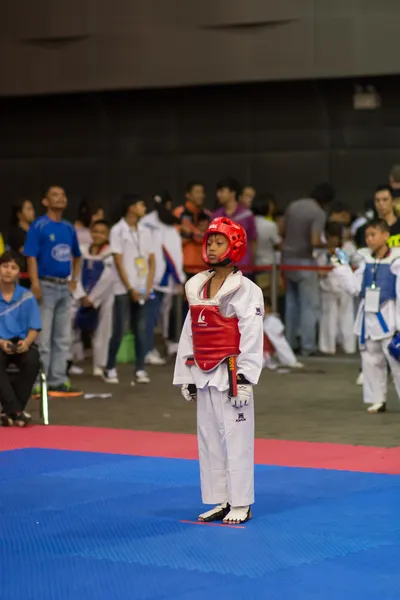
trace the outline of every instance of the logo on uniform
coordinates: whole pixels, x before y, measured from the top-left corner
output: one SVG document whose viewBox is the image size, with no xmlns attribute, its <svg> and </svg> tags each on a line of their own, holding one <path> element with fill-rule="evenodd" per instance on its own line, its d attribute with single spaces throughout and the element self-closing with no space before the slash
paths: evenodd
<svg viewBox="0 0 400 600">
<path fill-rule="evenodd" d="M 242 422 L 246 421 L 246 418 L 244 417 L 244 413 L 238 413 L 238 418 L 237 416 L 236 422 Z"/>
<path fill-rule="evenodd" d="M 49 239 L 50 241 L 54 242 L 55 240 L 55 236 L 54 234 L 50 234 Z"/>
<path fill-rule="evenodd" d="M 65 244 L 58 244 L 52 249 L 51 254 L 52 258 L 58 262 L 69 262 L 71 258 L 71 249 L 69 245 Z"/>
<path fill-rule="evenodd" d="M 255 312 L 256 316 L 262 316 L 262 311 L 260 307 L 256 307 Z"/>
<path fill-rule="evenodd" d="M 200 325 L 205 326 L 207 326 L 207 324 L 205 316 L 203 314 L 205 309 L 204 309 L 200 312 L 197 323 Z"/>
</svg>

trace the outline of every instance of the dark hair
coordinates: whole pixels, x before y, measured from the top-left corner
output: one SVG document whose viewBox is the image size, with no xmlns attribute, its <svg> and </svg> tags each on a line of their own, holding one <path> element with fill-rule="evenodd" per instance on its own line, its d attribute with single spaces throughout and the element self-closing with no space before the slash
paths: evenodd
<svg viewBox="0 0 400 600">
<path fill-rule="evenodd" d="M 81 222 L 85 228 L 89 228 L 91 224 L 93 216 L 97 212 L 101 209 L 103 211 L 103 206 L 101 202 L 88 197 L 84 197 L 81 201 L 78 208 L 78 212 L 77 221 Z"/>
<path fill-rule="evenodd" d="M 366 223 L 365 227 L 365 231 L 369 228 L 371 228 L 380 229 L 381 231 L 390 233 L 390 228 L 388 224 L 385 220 L 377 218 L 371 220 Z"/>
<path fill-rule="evenodd" d="M 275 197 L 271 194 L 263 194 L 261 195 L 256 195 L 253 201 L 252 207 L 252 211 L 255 216 L 266 216 L 270 213 L 271 209 L 271 204 L 275 202 Z"/>
<path fill-rule="evenodd" d="M 20 270 L 22 270 L 23 264 L 22 266 L 22 261 L 20 255 L 16 252 L 12 250 L 6 250 L 0 257 L 0 265 L 5 264 L 11 262 L 15 262 Z"/>
<path fill-rule="evenodd" d="M 156 209 L 161 205 L 165 205 L 166 203 L 173 202 L 173 199 L 171 195 L 168 190 L 162 190 L 153 195 L 154 207 Z"/>
<path fill-rule="evenodd" d="M 345 212 L 349 213 L 351 212 L 348 206 L 343 202 L 339 200 L 333 202 L 332 203 L 329 210 L 330 214 L 335 213 L 340 213 Z"/>
<path fill-rule="evenodd" d="M 19 199 L 14 202 L 12 206 L 11 223 L 11 225 L 15 226 L 18 225 L 19 219 L 18 215 L 21 213 L 26 202 L 31 202 L 29 199 L 25 198 L 23 199 Z"/>
<path fill-rule="evenodd" d="M 382 191 L 387 191 L 392 195 L 393 195 L 393 191 L 392 187 L 388 184 L 383 184 L 378 186 L 377 186 L 375 190 L 375 194 Z"/>
<path fill-rule="evenodd" d="M 335 195 L 335 191 L 332 185 L 328 182 L 324 182 L 316 185 L 310 193 L 310 197 L 316 200 L 320 204 L 327 204 L 331 203 L 334 199 Z"/>
<path fill-rule="evenodd" d="M 334 237 L 338 237 L 341 241 L 343 232 L 343 228 L 342 224 L 335 221 L 328 221 L 325 228 L 325 235 L 327 236 Z"/>
<path fill-rule="evenodd" d="M 227 177 L 227 178 L 222 179 L 218 182 L 216 187 L 217 191 L 226 188 L 230 191 L 235 193 L 236 198 L 237 198 L 241 195 L 242 191 L 242 187 L 241 186 L 237 180 L 231 177 Z"/>
<path fill-rule="evenodd" d="M 97 220 L 91 223 L 91 229 L 98 225 L 104 226 L 110 229 L 110 224 L 107 220 L 103 219 L 99 219 L 101 220 Z"/>
<path fill-rule="evenodd" d="M 63 187 L 57 184 L 51 184 L 44 188 L 43 192 L 42 193 L 42 198 L 47 198 L 48 195 L 51 189 L 57 187 Z"/>
<path fill-rule="evenodd" d="M 191 192 L 195 186 L 200 186 L 204 188 L 204 185 L 201 183 L 197 181 L 192 181 L 188 183 L 187 184 L 185 188 L 185 193 L 187 194 Z"/>
<path fill-rule="evenodd" d="M 211 220 L 211 218 L 206 212 L 202 211 L 198 213 L 197 218 L 197 222 L 204 221 L 206 221 L 206 219 L 209 223 Z"/>
<path fill-rule="evenodd" d="M 143 201 L 143 197 L 141 195 L 137 194 L 124 194 L 121 200 L 122 216 L 125 218 L 131 206 Z"/>
</svg>

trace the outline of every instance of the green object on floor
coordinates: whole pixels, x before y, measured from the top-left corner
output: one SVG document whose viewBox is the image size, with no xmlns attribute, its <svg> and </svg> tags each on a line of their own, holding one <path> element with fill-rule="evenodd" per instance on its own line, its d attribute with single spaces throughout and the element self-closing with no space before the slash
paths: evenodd
<svg viewBox="0 0 400 600">
<path fill-rule="evenodd" d="M 127 333 L 123 338 L 117 354 L 117 364 L 122 364 L 133 363 L 135 359 L 134 342 L 134 337 L 132 333 Z"/>
</svg>

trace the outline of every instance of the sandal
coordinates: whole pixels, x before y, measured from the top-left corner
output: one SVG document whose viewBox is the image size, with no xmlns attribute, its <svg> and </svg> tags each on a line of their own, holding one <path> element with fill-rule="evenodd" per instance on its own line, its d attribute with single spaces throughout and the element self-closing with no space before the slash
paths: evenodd
<svg viewBox="0 0 400 600">
<path fill-rule="evenodd" d="M 245 523 L 252 518 L 251 508 L 249 505 L 246 512 L 246 507 L 233 507 L 223 520 L 223 523 L 229 525 L 240 525 Z"/>
<path fill-rule="evenodd" d="M 0 416 L 0 420 L 3 427 L 9 427 L 13 426 L 14 422 L 12 417 L 3 413 L 1 413 Z"/>
<path fill-rule="evenodd" d="M 25 427 L 30 423 L 31 419 L 30 415 L 27 413 L 22 412 L 17 415 L 14 415 L 13 421 L 13 425 L 20 428 Z"/>
<path fill-rule="evenodd" d="M 206 512 L 199 515 L 198 521 L 203 522 L 209 522 L 220 521 L 224 519 L 231 509 L 230 505 L 227 502 L 225 505 L 221 504 Z"/>
</svg>

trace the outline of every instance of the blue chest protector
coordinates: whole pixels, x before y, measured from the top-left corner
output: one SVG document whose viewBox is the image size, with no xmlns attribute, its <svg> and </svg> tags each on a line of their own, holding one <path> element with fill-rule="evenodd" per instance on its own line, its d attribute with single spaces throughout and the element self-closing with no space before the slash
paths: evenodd
<svg viewBox="0 0 400 600">
<path fill-rule="evenodd" d="M 360 297 L 365 299 L 366 289 L 371 287 L 374 284 L 380 291 L 380 309 L 387 301 L 396 299 L 396 277 L 390 270 L 390 263 L 367 263 L 365 267 Z M 376 314 L 376 315 L 383 332 L 388 333 L 389 329 L 382 315 L 380 310 Z M 364 312 L 361 330 L 361 344 L 365 344 L 365 310 Z"/>
<path fill-rule="evenodd" d="M 81 275 L 81 283 L 87 295 L 89 295 L 97 284 L 103 273 L 105 267 L 102 259 L 84 258 L 83 261 Z M 75 328 L 91 333 L 96 330 L 98 323 L 98 310 L 93 307 L 84 307 L 82 306 L 78 308 L 75 319 Z"/>
<path fill-rule="evenodd" d="M 102 275 L 105 267 L 104 266 L 103 260 L 89 258 L 85 258 L 83 261 L 81 276 L 82 285 L 86 293 L 90 294 L 95 286 L 96 286 Z"/>
</svg>

